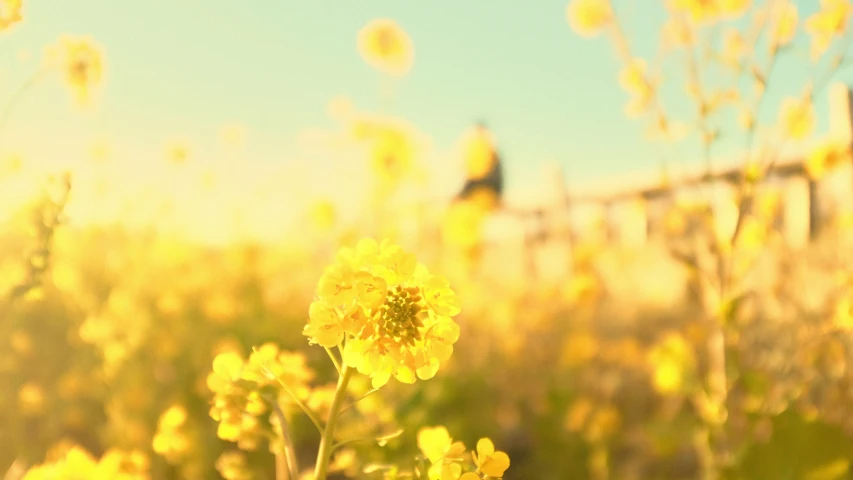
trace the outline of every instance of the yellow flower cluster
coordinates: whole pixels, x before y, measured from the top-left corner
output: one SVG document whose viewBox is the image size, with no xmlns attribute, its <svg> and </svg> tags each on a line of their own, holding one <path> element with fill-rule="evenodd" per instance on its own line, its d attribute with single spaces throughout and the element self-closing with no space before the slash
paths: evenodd
<svg viewBox="0 0 853 480">
<path fill-rule="evenodd" d="M 177 462 L 190 448 L 190 441 L 183 430 L 187 420 L 187 412 L 181 405 L 174 405 L 165 411 L 160 417 L 158 423 L 158 429 L 153 439 L 152 444 L 153 450 L 157 453 L 163 456 L 172 463 Z"/>
<path fill-rule="evenodd" d="M 239 451 L 226 451 L 220 455 L 215 464 L 216 469 L 225 480 L 250 480 L 254 477 L 245 454 Z"/>
<path fill-rule="evenodd" d="M 445 277 L 430 274 L 425 267 L 417 262 L 414 255 L 386 241 L 381 244 L 371 239 L 363 239 L 354 250 L 344 246 L 338 253 L 335 263 L 328 267 L 320 279 L 317 289 L 317 299 L 309 306 L 309 321 L 303 332 L 309 339 L 309 343 L 328 347 L 343 346 L 343 363 L 371 377 L 374 388 L 382 387 L 393 376 L 403 383 L 414 383 L 416 378 L 429 379 L 435 375 L 441 363 L 449 359 L 459 335 L 459 326 L 450 318 L 461 311 L 457 298 Z"/>
<path fill-rule="evenodd" d="M 97 460 L 86 450 L 76 445 L 71 447 L 56 461 L 36 466 L 28 470 L 21 480 L 50 480 L 73 479 L 102 480 L 149 480 L 149 460 L 141 451 L 126 452 L 114 449 L 107 451 L 101 459 Z"/>
<path fill-rule="evenodd" d="M 479 480 L 483 478 L 500 479 L 511 464 L 509 457 L 505 452 L 495 450 L 493 442 L 487 438 L 481 438 L 477 443 L 476 452 L 471 452 L 474 471 L 463 472 L 466 466 L 467 451 L 464 444 L 458 441 L 454 442 L 446 428 L 442 426 L 422 428 L 418 433 L 417 444 L 422 454 L 431 463 L 427 472 L 429 480 Z"/>
<path fill-rule="evenodd" d="M 851 13 L 853 13 L 853 7 L 849 0 L 821 0 L 821 6 L 820 10 L 808 19 L 805 26 L 806 30 L 812 35 L 812 41 L 811 54 L 814 59 L 819 58 L 827 49 L 831 43 L 832 39 L 843 34 L 846 29 Z"/>
<path fill-rule="evenodd" d="M 683 13 L 688 14 L 693 21 L 698 22 L 712 21 L 723 17 L 741 15 L 749 6 L 752 0 L 671 0 L 669 3 L 671 9 Z"/>
<path fill-rule="evenodd" d="M 273 344 L 267 343 L 256 349 L 246 362 L 237 352 L 229 351 L 217 355 L 213 362 L 213 371 L 207 376 L 207 386 L 214 394 L 210 416 L 219 423 L 217 434 L 221 439 L 236 442 L 239 448 L 246 450 L 256 450 L 261 439 L 271 433 L 270 422 L 261 423 L 260 416 L 270 413 L 269 401 L 283 402 L 287 397 L 278 393 L 278 386 L 283 383 L 289 387 L 291 393 L 305 400 L 310 396 L 311 391 L 308 384 L 315 374 L 306 366 L 304 355 L 298 353 L 282 352 Z"/>
</svg>

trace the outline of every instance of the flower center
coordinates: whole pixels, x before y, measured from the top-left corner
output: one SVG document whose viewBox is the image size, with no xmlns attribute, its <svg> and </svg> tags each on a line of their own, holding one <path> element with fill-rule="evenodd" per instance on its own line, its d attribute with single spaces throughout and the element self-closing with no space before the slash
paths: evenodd
<svg viewBox="0 0 853 480">
<path fill-rule="evenodd" d="M 420 314 L 424 310 L 421 304 L 422 298 L 419 291 L 416 287 L 404 288 L 398 285 L 389 291 L 385 302 L 378 310 L 375 317 L 376 329 L 379 337 L 391 338 L 405 345 L 414 345 L 415 341 L 422 339 L 420 329 L 423 325 Z"/>
</svg>

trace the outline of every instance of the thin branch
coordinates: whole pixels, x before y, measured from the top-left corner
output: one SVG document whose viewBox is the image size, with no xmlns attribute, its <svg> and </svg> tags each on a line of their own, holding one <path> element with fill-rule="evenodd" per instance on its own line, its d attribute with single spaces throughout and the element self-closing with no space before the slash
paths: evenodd
<svg viewBox="0 0 853 480">
<path fill-rule="evenodd" d="M 272 405 L 275 415 L 278 420 L 281 430 L 284 458 L 286 469 L 282 472 L 277 463 L 276 470 L 276 476 L 277 480 L 282 480 L 277 477 L 285 473 L 289 473 L 289 478 L 295 480 L 299 478 L 298 460 L 296 456 L 294 446 L 290 435 L 289 428 L 285 415 L 276 399 L 270 396 L 265 396 L 268 402 Z M 277 458 L 283 452 L 277 452 L 276 454 Z"/>
<path fill-rule="evenodd" d="M 345 407 L 341 409 L 340 414 L 342 414 L 353 407 L 362 400 L 368 396 L 380 390 L 378 389 L 380 388 L 374 388 L 363 395 Z"/>
<path fill-rule="evenodd" d="M 292 399 L 303 411 L 309 418 L 321 434 L 324 430 L 319 420 L 316 416 L 295 394 L 287 385 L 287 384 L 276 375 L 271 372 L 262 362 L 260 366 L 264 369 L 265 373 L 275 380 L 285 391 Z M 252 351 L 257 351 L 254 347 Z"/>
<path fill-rule="evenodd" d="M 3 129 L 14 108 L 23 97 L 26 92 L 40 81 L 50 71 L 46 69 L 41 69 L 29 79 L 13 94 L 0 113 L 0 132 Z"/>
</svg>

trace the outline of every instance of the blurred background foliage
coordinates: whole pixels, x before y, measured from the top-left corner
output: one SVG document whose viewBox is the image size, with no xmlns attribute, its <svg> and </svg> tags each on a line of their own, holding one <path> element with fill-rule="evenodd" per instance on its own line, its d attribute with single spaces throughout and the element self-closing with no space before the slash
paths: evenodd
<svg viewBox="0 0 853 480">
<path fill-rule="evenodd" d="M 337 249 L 366 235 L 392 239 L 410 249 L 432 270 L 448 276 L 464 305 L 458 320 L 463 332 L 447 368 L 433 379 L 411 386 L 395 383 L 357 404 L 361 419 L 341 427 L 345 433 L 379 431 L 397 424 L 405 433 L 384 445 L 352 444 L 335 462 L 338 477 L 364 478 L 368 463 L 412 463 L 419 427 L 441 425 L 469 447 L 488 436 L 513 459 L 508 479 L 668 479 L 701 478 L 762 479 L 850 479 L 853 447 L 853 330 L 850 223 L 840 214 L 808 247 L 789 247 L 777 227 L 778 199 L 758 197 L 740 236 L 724 241 L 706 205 L 673 203 L 666 215 L 665 235 L 635 249 L 607 242 L 595 227 L 576 238 L 556 237 L 556 252 L 544 261 L 568 272 L 554 277 L 539 276 L 533 240 L 509 255 L 486 236 L 490 218 L 507 211 L 498 143 L 481 124 L 462 136 L 457 154 L 463 185 L 456 196 L 439 201 L 422 194 L 430 179 L 422 157 L 425 135 L 403 118 L 358 111 L 341 101 L 330 108 L 341 127 L 322 138 L 331 145 L 356 145 L 364 172 L 363 197 L 346 206 L 318 196 L 288 197 L 288 208 L 301 208 L 298 222 L 284 233 L 261 238 L 257 232 L 275 221 L 276 201 L 229 180 L 233 166 L 216 171 L 198 167 L 190 142 L 178 141 L 166 148 L 152 189 L 130 192 L 112 183 L 108 145 L 94 145 L 87 165 L 37 182 L 24 174 L 27 159 L 8 155 L 0 170 L 0 194 L 5 194 L 0 248 L 0 469 L 11 480 L 34 465 L 57 460 L 77 445 L 102 469 L 91 478 L 210 478 L 273 478 L 274 462 L 262 437 L 241 439 L 239 444 L 220 439 L 209 411 L 213 395 L 206 383 L 215 355 L 229 350 L 247 357 L 253 347 L 272 342 L 285 351 L 300 352 L 316 377 L 305 387 L 304 400 L 319 412 L 328 407 L 333 369 L 323 351 L 308 349 L 301 333 L 316 282 Z M 678 42 L 728 15 L 770 15 L 777 23 L 768 45 L 782 46 L 801 23 L 813 34 L 812 55 L 844 33 L 851 9 L 848 1 L 822 0 L 820 12 L 798 23 L 793 2 L 693 1 L 669 2 Z M 103 76 L 104 54 L 92 38 L 64 37 L 46 54 L 47 72 L 61 73 L 79 107 L 91 101 Z M 363 60 L 390 77 L 407 76 L 413 62 L 412 39 L 392 20 L 376 20 L 356 35 Z M 627 114 L 650 113 L 653 125 L 673 125 L 658 108 L 644 65 L 627 55 L 621 82 L 632 98 Z M 573 0 L 566 13 L 577 33 L 591 35 L 616 25 L 613 5 L 601 0 Z M 288 407 L 298 457 L 310 464 L 319 437 L 308 419 Z M 849 160 L 849 144 L 806 156 L 809 175 L 817 177 Z M 729 296 L 707 287 L 708 259 L 728 259 Z M 212 212 L 219 225 L 211 242 L 181 232 L 182 225 Z M 12 29 L 20 17 L 21 2 L 0 0 L 0 28 Z M 811 134 L 801 115 L 786 123 L 783 107 L 781 127 L 790 136 Z M 224 145 L 242 143 L 246 127 L 230 125 L 222 131 Z M 716 398 L 708 377 L 723 368 L 724 396 Z M 702 121 L 694 133 L 712 143 L 714 131 Z M 74 216 L 86 210 L 104 215 L 87 223 Z M 722 366 L 711 342 L 722 334 Z M 722 51 L 742 69 L 752 68 L 730 51 Z M 520 275 L 507 273 L 513 263 L 525 264 Z M 788 105 L 795 111 L 811 108 L 809 102 Z"/>
</svg>

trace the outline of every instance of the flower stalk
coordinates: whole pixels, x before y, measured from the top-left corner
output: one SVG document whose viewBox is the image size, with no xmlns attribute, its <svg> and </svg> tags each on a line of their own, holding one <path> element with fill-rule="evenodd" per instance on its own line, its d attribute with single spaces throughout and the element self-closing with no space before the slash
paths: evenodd
<svg viewBox="0 0 853 480">
<path fill-rule="evenodd" d="M 331 405 L 329 417 L 322 435 L 316 463 L 314 476 L 315 480 L 326 480 L 328 468 L 334 444 L 334 435 L 338 416 L 346 394 L 348 385 L 353 373 L 353 368 L 344 365 L 341 371 L 334 397 Z"/>
</svg>

